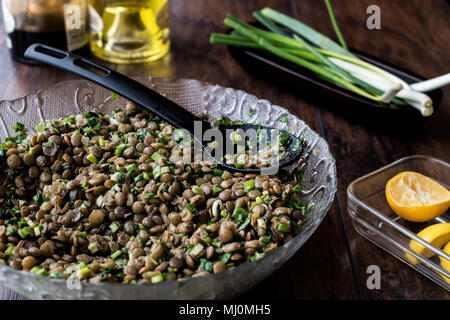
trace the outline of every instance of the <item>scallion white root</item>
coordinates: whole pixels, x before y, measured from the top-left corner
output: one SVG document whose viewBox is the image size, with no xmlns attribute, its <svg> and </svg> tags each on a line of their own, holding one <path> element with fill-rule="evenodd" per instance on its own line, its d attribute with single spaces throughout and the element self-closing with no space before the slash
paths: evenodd
<svg viewBox="0 0 450 320">
<path fill-rule="evenodd" d="M 428 80 L 416 83 L 410 85 L 413 90 L 423 92 L 428 92 L 442 87 L 450 84 L 450 73 L 445 74 Z"/>
<path fill-rule="evenodd" d="M 379 72 L 377 74 L 373 71 L 346 61 L 336 58 L 328 58 L 334 63 L 354 76 L 380 90 L 384 91 L 385 93 L 383 97 L 389 92 L 396 92 L 394 96 L 404 100 L 413 107 L 417 109 L 425 116 L 429 116 L 433 113 L 432 102 L 431 98 L 425 94 L 414 90 L 405 82 L 401 79 L 384 71 L 383 72 L 386 77 L 381 76 Z M 383 100 L 383 102 L 390 102 L 393 98 L 392 96 L 391 100 Z M 400 86 L 400 90 L 394 91 L 399 88 Z"/>
<path fill-rule="evenodd" d="M 392 101 L 399 91 L 401 91 L 403 87 L 400 83 L 395 83 L 397 84 L 394 84 L 386 90 L 385 91 L 380 100 L 381 101 L 385 103 L 389 103 Z"/>
</svg>

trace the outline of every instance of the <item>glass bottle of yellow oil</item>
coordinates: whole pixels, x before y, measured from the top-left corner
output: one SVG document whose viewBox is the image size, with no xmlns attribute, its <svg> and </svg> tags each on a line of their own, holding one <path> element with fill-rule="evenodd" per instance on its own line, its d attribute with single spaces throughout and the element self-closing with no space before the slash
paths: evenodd
<svg viewBox="0 0 450 320">
<path fill-rule="evenodd" d="M 162 57 L 168 52 L 170 47 L 169 31 L 169 0 L 89 0 L 90 40 L 91 51 L 98 57 L 111 62 L 118 63 L 135 63 L 153 61 Z"/>
</svg>

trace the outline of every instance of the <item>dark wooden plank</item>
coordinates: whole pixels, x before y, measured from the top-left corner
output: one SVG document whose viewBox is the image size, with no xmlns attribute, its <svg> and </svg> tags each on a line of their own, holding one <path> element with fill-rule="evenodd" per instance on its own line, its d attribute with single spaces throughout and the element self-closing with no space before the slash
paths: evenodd
<svg viewBox="0 0 450 320">
<path fill-rule="evenodd" d="M 449 141 L 450 133 L 448 125 L 450 118 L 450 91 L 447 87 L 444 91 L 444 100 L 439 111 L 431 121 L 422 127 L 414 127 L 405 132 L 395 128 L 387 130 L 381 122 L 368 127 L 358 122 L 332 112 L 325 108 L 321 108 L 321 113 L 327 138 L 337 160 L 340 185 L 338 195 L 347 232 L 362 298 L 369 299 L 450 299 L 450 294 L 443 289 L 359 235 L 354 229 L 347 213 L 346 187 L 354 179 L 402 157 L 414 154 L 424 154 L 450 161 Z M 448 40 L 450 36 L 450 9 L 449 2 L 436 0 L 428 1 L 368 1 L 358 1 L 342 0 L 334 2 L 335 12 L 348 45 L 373 56 L 381 58 L 403 68 L 412 70 L 426 77 L 432 77 L 449 71 L 450 59 L 448 53 L 450 48 Z M 333 34 L 333 30 L 326 16 L 326 8 L 321 1 L 296 1 L 299 18 L 308 24 L 326 34 Z M 369 30 L 364 26 L 367 17 L 366 8 L 372 4 L 378 4 L 381 9 L 381 30 Z M 367 267 L 373 264 L 381 267 L 381 290 L 370 290 L 366 288 Z"/>
</svg>

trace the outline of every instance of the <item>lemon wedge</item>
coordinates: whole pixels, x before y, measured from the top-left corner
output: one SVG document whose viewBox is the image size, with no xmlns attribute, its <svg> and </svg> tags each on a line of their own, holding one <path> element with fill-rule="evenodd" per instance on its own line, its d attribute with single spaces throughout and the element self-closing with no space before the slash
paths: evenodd
<svg viewBox="0 0 450 320">
<path fill-rule="evenodd" d="M 445 269 L 450 272 L 450 261 L 440 256 L 439 257 L 441 261 L 441 266 Z M 446 253 L 450 255 L 450 242 L 448 242 L 444 248 L 442 250 Z M 442 275 L 446 282 L 450 284 L 450 278 L 446 277 L 447 276 Z"/>
<path fill-rule="evenodd" d="M 429 226 L 418 233 L 417 236 L 421 238 L 437 248 L 442 248 L 446 243 L 450 241 L 450 223 L 440 223 Z M 435 253 L 416 241 L 415 240 L 411 240 L 409 245 L 411 250 L 420 255 L 426 258 L 432 257 Z M 413 263 L 415 264 L 419 262 L 418 259 L 407 253 L 406 252 L 406 257 Z"/>
<path fill-rule="evenodd" d="M 445 212 L 450 207 L 450 191 L 435 181 L 417 172 L 405 171 L 395 176 L 388 181 L 386 185 L 385 192 L 388 203 L 394 212 L 401 217 L 409 221 L 418 222 L 423 222 L 431 220 Z"/>
</svg>

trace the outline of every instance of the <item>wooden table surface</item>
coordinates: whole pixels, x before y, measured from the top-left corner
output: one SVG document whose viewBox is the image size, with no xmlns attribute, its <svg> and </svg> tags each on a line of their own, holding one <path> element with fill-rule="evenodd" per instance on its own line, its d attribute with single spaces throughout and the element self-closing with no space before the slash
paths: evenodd
<svg viewBox="0 0 450 320">
<path fill-rule="evenodd" d="M 323 1 L 311 0 L 245 0 L 171 0 L 171 28 L 172 48 L 170 54 L 158 62 L 138 65 L 112 66 L 119 71 L 134 76 L 146 75 L 155 77 L 192 78 L 240 89 L 285 107 L 305 121 L 328 141 L 337 162 L 339 185 L 337 196 L 327 216 L 317 230 L 297 254 L 275 273 L 242 296 L 247 299 L 269 298 L 284 299 L 450 299 L 449 293 L 361 236 L 354 229 L 347 211 L 346 187 L 354 179 L 402 157 L 415 154 L 430 155 L 450 162 L 450 88 L 444 88 L 444 100 L 438 113 L 424 126 L 408 131 L 385 129 L 382 122 L 369 126 L 330 111 L 333 101 L 328 101 L 328 106 L 311 104 L 300 97 L 248 74 L 232 58 L 225 47 L 209 44 L 209 33 L 226 31 L 222 21 L 227 13 L 232 13 L 245 20 L 252 20 L 251 11 L 268 6 L 298 18 L 307 24 L 328 35 L 334 34 Z M 333 1 L 334 9 L 347 43 L 352 47 L 427 77 L 432 77 L 450 71 L 450 2 L 442 0 L 341 0 Z M 31 67 L 11 60 L 5 42 L 4 27 L 0 25 L 0 99 L 12 99 L 75 77 L 71 74 L 47 67 Z M 366 7 L 376 3 L 381 9 L 381 30 L 366 29 Z M 379 265 L 381 272 L 381 289 L 369 290 L 366 285 L 368 275 L 366 271 L 369 265 Z M 0 299 L 20 299 L 19 296 L 0 285 Z"/>
</svg>

